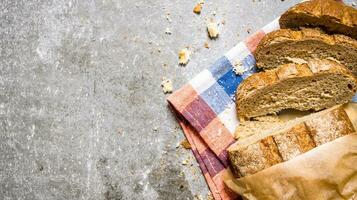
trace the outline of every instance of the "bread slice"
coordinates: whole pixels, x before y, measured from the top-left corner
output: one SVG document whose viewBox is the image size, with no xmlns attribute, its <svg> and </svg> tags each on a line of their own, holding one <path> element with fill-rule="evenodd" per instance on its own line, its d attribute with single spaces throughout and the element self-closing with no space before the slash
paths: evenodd
<svg viewBox="0 0 357 200">
<path fill-rule="evenodd" d="M 257 118 L 253 120 L 255 121 L 241 121 L 239 125 L 237 127 L 234 134 L 235 139 L 241 139 L 258 133 L 269 129 L 276 126 L 283 124 L 283 121 L 278 118 L 279 117 L 273 116 L 263 116 L 266 118 Z"/>
<path fill-rule="evenodd" d="M 257 67 L 263 69 L 272 69 L 282 64 L 291 63 L 305 63 L 312 59 L 332 59 L 337 61 L 344 65 L 348 68 L 353 71 L 357 77 L 357 41 L 349 37 L 342 35 L 328 35 L 317 29 L 304 29 L 299 31 L 286 29 L 279 29 L 281 30 L 274 31 L 266 35 L 259 44 L 254 54 L 257 63 Z"/>
<path fill-rule="evenodd" d="M 351 37 L 357 40 L 357 10 L 335 0 L 311 0 L 296 5 L 291 8 L 284 13 L 281 17 L 279 21 L 281 28 L 288 28 L 311 27 L 319 27 L 323 29 L 329 33 L 334 33 L 343 34 Z"/>
<path fill-rule="evenodd" d="M 310 150 L 319 145 L 332 141 L 337 138 L 354 132 L 354 128 L 343 107 L 338 105 L 328 109 L 299 118 L 285 122 L 284 126 L 276 127 L 237 141 L 228 148 L 228 154 L 232 169 L 237 176 L 244 176 L 253 174 L 281 162 L 287 161 L 301 154 Z"/>
<path fill-rule="evenodd" d="M 357 80 L 348 69 L 336 62 L 329 60 L 312 60 L 306 64 L 295 64 L 295 63 L 283 65 L 275 69 L 253 74 L 242 82 L 239 86 L 236 93 L 236 102 L 238 114 L 241 120 L 249 119 L 254 117 L 277 113 L 283 110 L 290 109 L 301 110 L 299 111 L 313 110 L 317 111 L 322 109 L 331 107 L 338 104 L 342 104 L 350 101 L 357 90 Z"/>
</svg>

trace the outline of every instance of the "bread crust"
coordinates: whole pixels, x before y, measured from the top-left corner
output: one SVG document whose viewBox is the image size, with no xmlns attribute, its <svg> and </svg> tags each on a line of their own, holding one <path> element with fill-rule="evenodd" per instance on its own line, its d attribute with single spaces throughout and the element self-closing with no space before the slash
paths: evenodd
<svg viewBox="0 0 357 200">
<path fill-rule="evenodd" d="M 275 135 L 273 137 L 278 147 L 278 148 L 283 160 L 286 161 L 291 159 L 303 153 L 316 147 L 315 142 L 314 142 L 309 134 L 309 131 L 303 122 L 293 127 L 285 132 L 281 134 Z"/>
<path fill-rule="evenodd" d="M 347 69 L 342 65 L 336 62 L 328 60 L 312 60 L 306 64 L 298 64 L 294 63 L 288 64 L 283 65 L 275 69 L 262 72 L 256 73 L 252 75 L 243 81 L 239 86 L 236 93 L 236 104 L 238 115 L 240 119 L 248 119 L 257 116 L 255 112 L 248 109 L 246 104 L 249 103 L 247 99 L 256 94 L 264 90 L 270 90 L 274 88 L 277 84 L 280 84 L 287 80 L 292 79 L 308 78 L 326 75 L 327 74 L 333 74 L 346 77 L 351 80 L 352 84 L 351 93 L 352 97 L 357 90 L 357 78 Z M 261 115 L 271 114 L 273 113 L 261 113 Z"/>
<path fill-rule="evenodd" d="M 285 57 L 289 55 L 280 56 L 276 58 L 276 62 L 272 65 L 267 63 L 267 57 L 270 49 L 278 47 L 280 45 L 288 45 L 292 47 L 301 43 L 305 42 L 309 45 L 314 44 L 322 44 L 328 47 L 338 46 L 341 49 L 345 49 L 346 51 L 352 49 L 357 49 L 357 41 L 351 38 L 344 35 L 328 35 L 321 31 L 322 30 L 314 29 L 291 30 L 289 29 L 280 29 L 267 34 L 263 39 L 262 39 L 254 53 L 253 53 L 257 63 L 256 64 L 258 68 L 265 69 L 271 69 L 275 67 L 280 64 L 289 63 L 294 62 Z M 357 55 L 351 56 L 353 61 L 349 63 L 345 62 L 340 59 L 327 56 L 328 51 L 325 55 L 319 55 L 321 60 L 329 57 L 337 60 L 348 67 L 351 71 L 357 72 L 357 67 L 355 64 L 357 61 Z M 306 52 L 306 57 L 312 56 L 314 52 L 310 53 Z M 301 57 L 295 57 L 293 58 L 303 59 L 301 54 Z M 312 48 L 311 51 L 315 51 Z M 285 53 L 282 51 L 282 55 Z M 297 52 L 299 49 L 297 47 Z"/>
<path fill-rule="evenodd" d="M 286 124 L 288 126 L 279 131 L 272 130 L 265 133 L 261 133 L 242 140 L 246 141 L 239 140 L 228 148 L 228 154 L 232 169 L 236 175 L 241 177 L 253 174 L 277 164 L 294 158 L 318 146 L 334 140 L 345 135 L 355 132 L 353 125 L 342 106 L 336 106 L 328 110 L 319 112 L 309 116 L 302 120 L 292 124 Z"/>
<path fill-rule="evenodd" d="M 306 127 L 308 128 L 311 136 L 316 142 L 317 145 L 321 145 L 334 140 L 338 138 L 348 134 L 354 131 L 354 128 L 346 112 L 341 108 L 342 109 L 336 109 L 318 118 L 314 118 L 309 120 L 305 122 Z M 325 134 L 327 133 L 332 133 L 330 134 Z"/>
<path fill-rule="evenodd" d="M 310 27 L 319 27 L 323 29 L 329 33 L 335 33 L 347 35 L 357 40 L 357 10 L 354 8 L 334 0 L 312 0 L 310 1 L 302 2 L 292 7 L 284 13 L 281 17 L 279 21 L 281 28 L 289 28 Z"/>
</svg>

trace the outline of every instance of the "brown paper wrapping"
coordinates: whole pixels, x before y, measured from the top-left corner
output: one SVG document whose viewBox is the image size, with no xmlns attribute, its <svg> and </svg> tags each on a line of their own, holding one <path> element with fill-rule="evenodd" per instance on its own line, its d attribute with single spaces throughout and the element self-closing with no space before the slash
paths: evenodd
<svg viewBox="0 0 357 200">
<path fill-rule="evenodd" d="M 227 175 L 223 180 L 229 188 L 238 193 L 245 199 L 287 199 L 300 200 L 351 199 L 357 199 L 357 132 L 340 138 L 331 142 L 320 146 L 289 161 L 282 163 L 276 165 L 252 175 L 241 178 L 235 178 L 231 175 Z M 357 104 L 350 104 L 345 106 L 345 109 L 357 130 Z"/>
</svg>

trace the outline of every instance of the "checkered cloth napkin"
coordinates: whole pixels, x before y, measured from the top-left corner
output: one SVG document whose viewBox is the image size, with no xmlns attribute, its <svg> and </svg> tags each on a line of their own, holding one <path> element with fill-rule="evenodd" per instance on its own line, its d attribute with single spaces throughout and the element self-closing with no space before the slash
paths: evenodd
<svg viewBox="0 0 357 200">
<path fill-rule="evenodd" d="M 216 200 L 224 200 L 239 199 L 240 197 L 224 186 L 223 179 L 224 174 L 228 173 L 228 161 L 226 149 L 235 141 L 233 136 L 235 128 L 239 123 L 236 112 L 235 97 L 235 92 L 238 85 L 246 78 L 257 71 L 252 53 L 256 48 L 260 40 L 269 32 L 279 29 L 278 18 L 242 42 L 238 44 L 215 62 L 212 66 L 203 71 L 181 88 L 168 97 L 169 104 L 176 113 L 177 117 L 186 137 L 191 144 L 193 153 L 198 162 L 201 169 L 211 190 L 212 194 Z M 236 75 L 233 70 L 233 65 L 240 62 L 247 71 L 241 75 Z M 357 102 L 357 93 L 352 101 Z"/>
</svg>

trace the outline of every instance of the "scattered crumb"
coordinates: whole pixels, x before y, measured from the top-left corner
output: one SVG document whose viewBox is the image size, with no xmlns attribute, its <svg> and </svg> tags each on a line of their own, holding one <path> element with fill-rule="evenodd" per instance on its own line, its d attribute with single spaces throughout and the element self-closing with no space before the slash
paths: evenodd
<svg viewBox="0 0 357 200">
<path fill-rule="evenodd" d="M 170 13 L 166 13 L 166 17 L 165 17 L 167 21 L 171 22 Z"/>
<path fill-rule="evenodd" d="M 185 176 L 184 175 L 184 173 L 185 172 L 181 171 L 178 176 L 181 177 Z"/>
<path fill-rule="evenodd" d="M 214 200 L 214 199 L 211 192 L 209 192 L 207 196 L 207 200 Z"/>
<path fill-rule="evenodd" d="M 350 4 L 354 7 L 356 7 L 357 4 L 354 2 L 353 2 Z"/>
<path fill-rule="evenodd" d="M 199 2 L 200 4 L 204 4 L 205 2 L 205 0 L 200 0 Z"/>
<path fill-rule="evenodd" d="M 162 65 L 163 68 L 167 68 L 168 66 L 168 64 L 164 63 Z"/>
<path fill-rule="evenodd" d="M 246 30 L 248 34 L 250 34 L 252 29 L 251 28 L 247 28 L 247 30 Z"/>
<path fill-rule="evenodd" d="M 152 44 L 152 41 L 148 41 L 149 44 Z"/>
<path fill-rule="evenodd" d="M 202 195 L 195 195 L 194 198 L 194 200 L 203 200 L 203 199 Z"/>
<path fill-rule="evenodd" d="M 205 48 L 209 49 L 210 47 L 207 41 L 206 43 L 205 41 L 204 46 Z"/>
<path fill-rule="evenodd" d="M 157 48 L 159 49 L 157 49 L 158 53 L 161 53 L 161 49 Z"/>
<path fill-rule="evenodd" d="M 183 139 L 185 140 L 181 141 L 181 143 L 180 143 L 182 147 L 184 147 L 186 149 L 191 149 L 191 146 L 187 139 Z"/>
<path fill-rule="evenodd" d="M 222 19 L 221 24 L 225 25 L 226 21 L 224 19 L 223 21 Z"/>
<path fill-rule="evenodd" d="M 170 29 L 168 28 L 165 29 L 165 34 L 171 35 L 172 33 Z"/>
<path fill-rule="evenodd" d="M 194 13 L 199 14 L 201 13 L 202 6 L 199 2 L 198 5 L 197 3 L 193 10 Z"/>
<path fill-rule="evenodd" d="M 233 69 L 234 73 L 238 75 L 242 75 L 246 70 L 245 70 L 242 62 L 238 60 L 238 61 L 235 62 L 234 65 Z"/>
<path fill-rule="evenodd" d="M 182 161 L 182 165 L 188 165 L 189 163 L 189 159 L 187 157 L 186 159 Z"/>
<path fill-rule="evenodd" d="M 182 65 L 186 65 L 188 62 L 189 61 L 191 52 L 186 48 L 182 49 L 181 51 L 179 51 L 178 55 L 179 53 L 179 64 Z"/>
<path fill-rule="evenodd" d="M 212 15 L 215 16 L 216 16 L 216 11 L 213 11 Z"/>
<path fill-rule="evenodd" d="M 180 146 L 180 144 L 176 144 L 175 148 L 178 149 Z"/>
<path fill-rule="evenodd" d="M 166 79 L 164 76 L 162 79 L 161 85 L 163 89 L 163 91 L 165 94 L 168 93 L 172 93 L 173 89 L 172 81 L 170 79 Z"/>
<path fill-rule="evenodd" d="M 217 38 L 219 34 L 218 27 L 216 22 L 209 22 L 207 25 L 207 30 L 210 38 L 213 39 Z"/>
<path fill-rule="evenodd" d="M 152 130 L 155 132 L 159 131 L 158 130 L 158 127 L 154 127 Z"/>
</svg>

